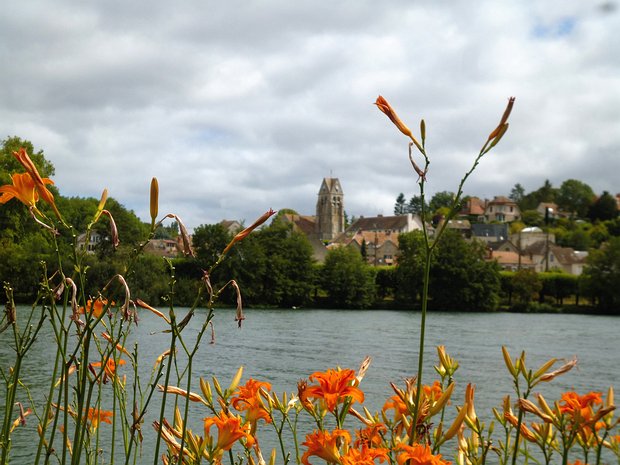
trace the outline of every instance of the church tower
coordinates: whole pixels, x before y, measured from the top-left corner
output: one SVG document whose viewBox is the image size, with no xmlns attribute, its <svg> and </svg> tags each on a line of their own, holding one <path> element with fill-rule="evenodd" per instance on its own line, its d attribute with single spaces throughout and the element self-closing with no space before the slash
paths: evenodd
<svg viewBox="0 0 620 465">
<path fill-rule="evenodd" d="M 316 207 L 316 216 L 315 231 L 318 238 L 322 241 L 330 241 L 345 230 L 344 214 L 343 193 L 339 180 L 336 178 L 324 178 L 319 191 Z"/>
</svg>

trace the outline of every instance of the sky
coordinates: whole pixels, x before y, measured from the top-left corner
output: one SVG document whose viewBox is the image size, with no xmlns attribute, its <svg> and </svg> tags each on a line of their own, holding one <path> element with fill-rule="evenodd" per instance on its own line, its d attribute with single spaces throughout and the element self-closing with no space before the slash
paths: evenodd
<svg viewBox="0 0 620 465">
<path fill-rule="evenodd" d="M 465 194 L 487 198 L 508 194 L 517 182 L 529 193 L 549 179 L 556 188 L 569 178 L 588 183 L 597 192 L 620 193 L 620 5 L 617 0 L 460 1 L 417 0 L 312 0 L 141 1 L 109 0 L 98 2 L 7 0 L 0 16 L 0 137 L 18 136 L 31 141 L 56 166 L 54 180 L 63 195 L 99 197 L 103 189 L 146 221 L 149 217 L 149 187 L 152 176 L 159 178 L 160 214 L 177 213 L 190 228 L 232 218 L 250 223 L 268 209 L 292 208 L 301 214 L 314 214 L 318 190 L 324 177 L 339 177 L 348 216 L 391 215 L 397 194 L 418 195 L 417 177 L 409 164 L 406 139 L 372 103 L 383 94 L 406 124 L 418 131 L 420 119 L 425 119 L 430 167 L 426 192 L 453 191 L 501 116 L 510 95 L 516 98 L 508 132 L 494 151 L 486 155 L 465 186 Z"/>
</svg>

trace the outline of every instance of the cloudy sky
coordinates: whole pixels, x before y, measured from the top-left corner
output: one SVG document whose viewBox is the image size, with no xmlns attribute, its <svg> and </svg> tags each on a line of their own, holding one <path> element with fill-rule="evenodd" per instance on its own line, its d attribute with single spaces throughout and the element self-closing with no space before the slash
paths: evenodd
<svg viewBox="0 0 620 465">
<path fill-rule="evenodd" d="M 379 94 L 386 97 L 408 125 L 415 128 L 423 117 L 427 125 L 427 148 L 431 159 L 428 193 L 452 190 L 503 112 L 508 96 L 517 96 L 509 133 L 473 175 L 464 192 L 482 197 L 508 194 L 516 182 L 533 191 L 549 178 L 556 187 L 571 177 L 588 183 L 596 191 L 620 192 L 620 5 L 611 0 L 436 1 L 316 0 L 136 1 L 114 0 L 95 2 L 8 0 L 0 17 L 0 137 L 18 135 L 43 150 L 56 167 L 55 181 L 64 195 L 97 196 L 107 186 L 111 195 L 146 220 L 148 216 L 148 188 L 152 175 L 160 179 L 161 212 L 175 212 L 191 227 L 227 218 L 251 221 L 269 208 L 292 208 L 303 214 L 314 214 L 317 191 L 323 177 L 339 177 L 345 194 L 345 208 L 350 216 L 391 214 L 397 193 L 417 194 L 416 178 L 407 160 L 407 141 L 372 104 Z"/>
</svg>

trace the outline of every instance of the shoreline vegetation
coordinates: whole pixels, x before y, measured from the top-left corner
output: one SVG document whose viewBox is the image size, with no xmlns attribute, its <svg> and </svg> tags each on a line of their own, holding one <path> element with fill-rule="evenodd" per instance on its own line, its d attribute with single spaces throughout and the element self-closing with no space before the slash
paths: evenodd
<svg viewBox="0 0 620 465">
<path fill-rule="evenodd" d="M 532 369 L 524 350 L 515 358 L 503 344 L 500 351 L 513 389 L 493 411 L 494 420 L 486 423 L 476 414 L 475 385 L 466 383 L 463 399 L 454 394 L 459 364 L 442 345 L 436 347 L 437 364 L 427 373 L 425 332 L 430 311 L 439 308 L 494 311 L 500 306 L 502 289 L 511 303 L 528 307 L 536 296 L 552 295 L 560 303 L 575 293 L 575 281 L 558 276 L 548 280 L 524 269 L 512 275 L 500 274 L 497 263 L 482 260 L 483 246 L 467 242 L 445 227 L 459 210 L 465 183 L 486 154 L 495 148 L 507 131 L 514 98 L 510 98 L 498 125 L 491 132 L 460 182 L 444 222 L 431 238 L 427 229 L 404 236 L 398 266 L 390 271 L 369 268 L 357 250 L 334 248 L 320 267 L 312 263 L 310 245 L 278 220 L 260 229 L 276 212 L 270 209 L 250 225 L 228 236 L 215 228 L 203 232 L 209 240 L 194 250 L 183 222 L 175 213 L 160 214 L 158 179 L 152 178 L 149 196 L 150 225 L 141 225 L 103 191 L 99 203 L 75 203 L 59 198 L 50 178 L 54 167 L 28 145 L 11 150 L 10 181 L 0 187 L 3 221 L 13 226 L 2 242 L 15 246 L 1 249 L 13 282 L 4 282 L 5 308 L 0 320 L 0 338 L 15 354 L 0 366 L 4 405 L 0 428 L 0 465 L 10 463 L 13 431 L 31 421 L 37 425 L 33 437 L 34 464 L 136 464 L 142 453 L 145 429 L 155 433 L 155 439 L 144 448 L 158 465 L 250 465 L 301 464 L 376 465 L 451 465 L 451 457 L 459 465 L 536 463 L 571 465 L 602 465 L 611 453 L 620 461 L 620 441 L 613 386 L 605 392 L 563 392 L 557 400 L 546 399 L 535 389 L 574 369 L 578 361 L 552 358 Z M 363 379 L 372 362 L 367 356 L 357 370 L 340 368 L 338 359 L 297 382 L 297 393 L 274 393 L 269 381 L 243 377 L 243 362 L 228 384 L 196 375 L 200 345 L 216 342 L 213 321 L 216 305 L 234 303 L 236 326 L 244 324 L 244 303 L 264 302 L 290 308 L 312 298 L 344 308 L 367 308 L 379 298 L 420 305 L 420 323 L 410 331 L 419 338 L 417 357 L 409 371 L 413 375 L 392 388 L 381 410 L 373 413 L 364 407 Z M 426 149 L 426 125 L 422 119 L 416 136 L 381 95 L 374 104 L 408 140 L 409 157 L 420 193 L 422 222 L 426 224 L 425 190 L 430 161 Z M 152 312 L 168 347 L 160 356 L 142 351 L 139 341 L 130 342 L 140 311 Z M 53 336 L 50 351 L 54 359 L 35 378 L 46 386 L 43 396 L 34 398 L 29 387 L 36 375 L 28 372 L 29 353 L 44 327 Z M 176 261 L 142 254 L 164 225 L 176 228 L 185 255 L 199 260 Z M 80 236 L 88 240 L 105 228 L 108 237 L 93 255 L 77 243 Z M 274 431 L 280 444 L 269 451 L 262 449 L 258 432 L 266 427 Z M 31 307 L 24 309 L 15 304 L 33 281 L 36 285 Z M 615 295 L 597 291 L 597 308 L 614 308 Z M 119 238 L 132 232 L 141 238 L 123 250 Z M 18 269 L 36 253 L 38 269 Z M 306 434 L 297 429 L 300 421 L 312 424 L 313 431 Z M 191 429 L 198 408 L 202 429 Z M 177 313 L 180 303 L 189 301 L 188 310 Z"/>
</svg>

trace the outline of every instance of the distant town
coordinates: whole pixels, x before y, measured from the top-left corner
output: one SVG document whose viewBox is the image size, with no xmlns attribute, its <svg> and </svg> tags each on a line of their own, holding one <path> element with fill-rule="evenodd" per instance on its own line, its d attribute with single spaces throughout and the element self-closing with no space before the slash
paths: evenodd
<svg viewBox="0 0 620 465">
<path fill-rule="evenodd" d="M 539 202 L 533 210 L 528 210 L 524 216 L 517 200 L 499 195 L 491 199 L 481 199 L 477 197 L 466 197 L 457 217 L 448 222 L 447 228 L 457 231 L 464 239 L 483 241 L 487 250 L 487 260 L 495 260 L 503 270 L 531 269 L 537 272 L 557 270 L 577 276 L 582 273 L 590 247 L 575 248 L 556 243 L 556 236 L 551 227 L 560 220 L 573 220 L 580 221 L 578 212 L 564 212 L 556 202 Z M 400 234 L 420 230 L 424 227 L 419 214 L 411 206 L 414 202 L 404 203 L 402 193 L 395 205 L 395 215 L 360 216 L 347 222 L 345 207 L 345 196 L 339 178 L 323 178 L 319 186 L 315 215 L 301 214 L 289 209 L 283 209 L 277 218 L 292 225 L 293 230 L 306 236 L 312 246 L 314 259 L 320 263 L 324 261 L 328 251 L 339 246 L 357 249 L 371 266 L 387 266 L 396 264 L 399 244 L 398 239 Z M 154 239 L 148 245 L 145 252 L 172 258 L 179 255 L 181 247 L 177 239 Z M 440 208 L 436 210 L 430 209 L 434 219 L 425 225 L 430 236 L 443 221 Z M 79 245 L 93 251 L 102 237 L 98 234 L 91 234 L 89 244 L 84 244 L 85 236 L 78 238 Z M 229 232 L 234 233 L 242 228 L 241 222 L 234 220 L 223 220 L 219 223 Z M 614 199 L 617 216 L 620 211 L 620 193 Z"/>
</svg>

